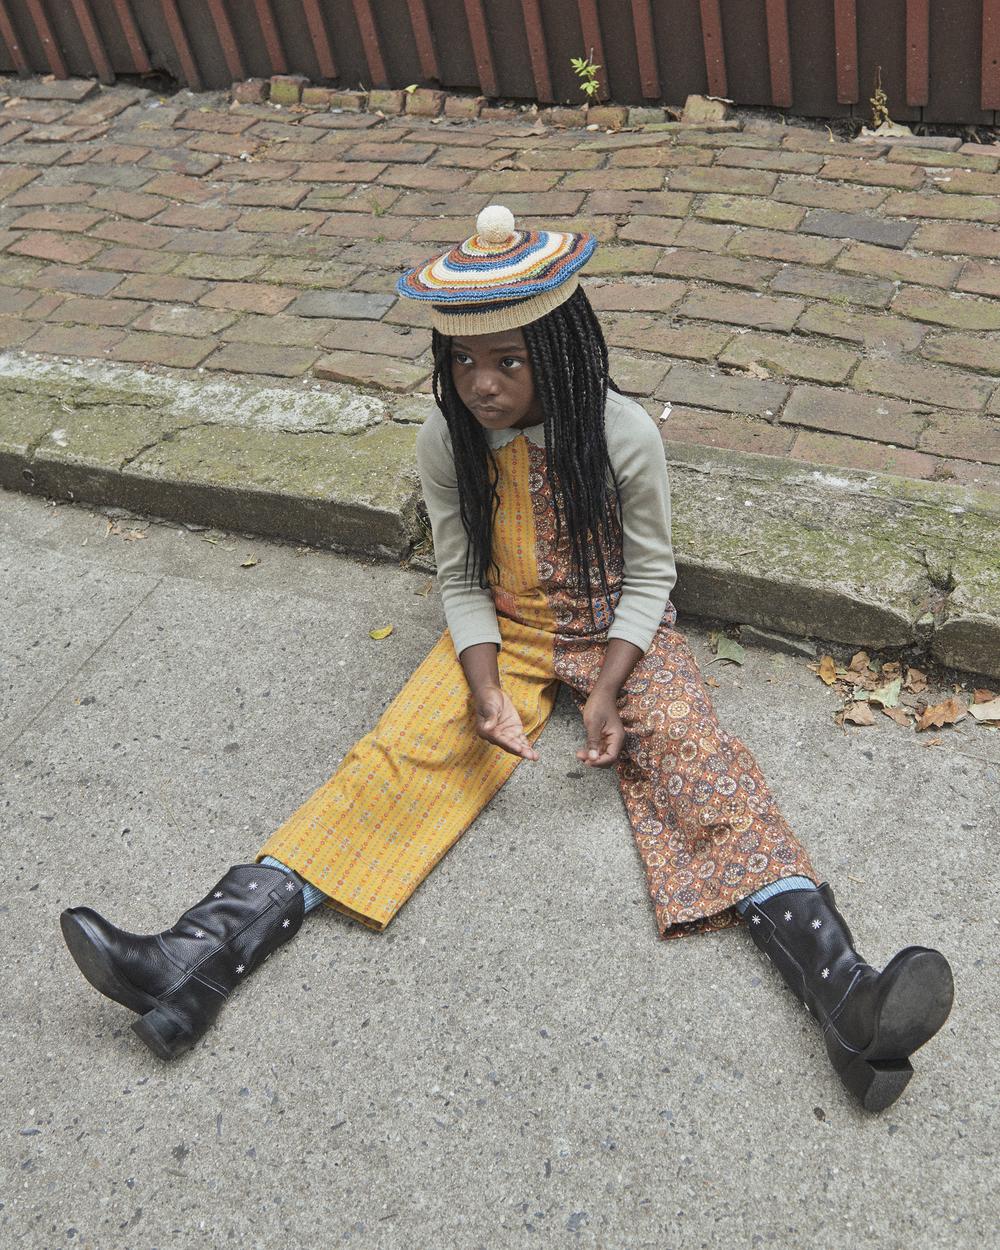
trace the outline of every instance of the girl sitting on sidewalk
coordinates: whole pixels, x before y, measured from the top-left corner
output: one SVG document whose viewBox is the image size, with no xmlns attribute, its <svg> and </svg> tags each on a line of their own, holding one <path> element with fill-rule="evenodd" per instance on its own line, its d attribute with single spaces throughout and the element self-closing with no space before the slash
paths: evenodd
<svg viewBox="0 0 1000 1250">
<path fill-rule="evenodd" d="M 666 465 L 659 431 L 644 409 L 613 386 L 603 334 L 577 276 L 597 244 L 589 233 L 517 230 L 509 210 L 495 205 L 480 213 L 475 236 L 399 278 L 399 294 L 431 303 L 436 412 L 420 430 L 417 461 L 432 527 L 447 629 L 372 730 L 351 749 L 338 769 L 261 847 L 252 863 L 236 865 L 170 929 L 155 936 L 124 933 L 88 907 L 69 908 L 60 917 L 66 942 L 87 980 L 140 1016 L 133 1029 L 164 1060 L 175 1057 L 202 1037 L 235 987 L 299 929 L 304 915 L 322 903 L 380 931 L 523 760 L 538 760 L 535 743 L 552 710 L 559 682 L 568 686 L 581 711 L 586 740 L 577 757 L 590 768 L 614 767 L 647 878 L 660 936 L 672 938 L 746 923 L 747 931 L 820 1024 L 835 1072 L 868 1110 L 879 1110 L 897 1099 L 913 1073 L 908 1057 L 940 1030 L 952 1005 L 952 974 L 941 952 L 907 946 L 879 973 L 860 958 L 828 884 L 819 880 L 746 746 L 721 728 L 669 597 L 675 581 Z"/>
</svg>

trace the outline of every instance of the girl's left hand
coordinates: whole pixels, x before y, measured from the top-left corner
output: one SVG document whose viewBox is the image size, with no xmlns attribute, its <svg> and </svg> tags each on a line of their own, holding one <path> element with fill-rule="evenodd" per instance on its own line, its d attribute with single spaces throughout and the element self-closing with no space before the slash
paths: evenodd
<svg viewBox="0 0 1000 1250">
<path fill-rule="evenodd" d="M 589 767 L 607 767 L 616 761 L 624 743 L 625 731 L 613 697 L 596 690 L 588 697 L 582 713 L 586 734 L 586 746 L 576 752 L 577 758 Z"/>
</svg>

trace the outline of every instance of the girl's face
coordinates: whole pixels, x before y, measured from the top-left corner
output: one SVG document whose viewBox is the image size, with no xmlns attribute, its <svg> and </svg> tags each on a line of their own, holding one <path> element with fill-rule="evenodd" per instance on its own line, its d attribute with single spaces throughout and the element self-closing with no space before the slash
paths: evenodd
<svg viewBox="0 0 1000 1250">
<path fill-rule="evenodd" d="M 530 359 L 521 329 L 487 334 L 454 336 L 450 350 L 452 374 L 457 393 L 478 423 L 486 429 L 524 428 L 541 422 L 544 418 L 540 400 L 536 393 Z"/>
</svg>

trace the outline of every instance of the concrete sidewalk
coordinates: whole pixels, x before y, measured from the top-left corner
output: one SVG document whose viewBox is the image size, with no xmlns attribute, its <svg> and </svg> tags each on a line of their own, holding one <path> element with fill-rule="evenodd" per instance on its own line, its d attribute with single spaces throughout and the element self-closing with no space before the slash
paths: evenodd
<svg viewBox="0 0 1000 1250">
<path fill-rule="evenodd" d="M 585 284 L 609 334 L 615 379 L 660 419 L 673 476 L 682 608 L 870 646 L 917 644 L 961 668 L 1000 673 L 1000 570 L 995 541 L 1000 503 L 1000 152 L 956 139 L 835 143 L 827 132 L 748 118 L 711 127 L 656 123 L 610 132 L 558 127 L 534 119 L 466 120 L 231 102 L 221 93 L 161 99 L 140 89 L 9 79 L 0 144 L 0 484 L 400 559 L 426 546 L 412 461 L 412 439 L 431 402 L 426 311 L 392 294 L 399 269 L 468 232 L 485 203 L 505 201 L 524 225 L 574 224 L 602 239 Z"/>
<path fill-rule="evenodd" d="M 238 992 L 201 1045 L 165 1066 L 129 1032 L 130 1014 L 84 984 L 58 933 L 61 908 L 88 903 L 134 932 L 160 931 L 258 845 L 337 765 L 434 643 L 442 626 L 440 602 L 426 574 L 152 524 L 141 541 L 83 509 L 0 493 L 0 580 L 5 588 L 0 647 L 0 806 L 7 872 L 0 910 L 6 997 L 0 1020 L 0 1244 L 25 1250 L 188 1250 L 364 1247 L 368 1250 L 662 1250 L 675 1247 L 853 1250 L 984 1250 L 995 1228 L 997 819 L 1000 733 L 964 722 L 928 743 L 889 722 L 856 730 L 834 726 L 835 697 L 800 660 L 749 647 L 743 667 L 706 667 L 721 720 L 753 749 L 789 820 L 832 885 L 863 953 L 880 965 L 910 941 L 942 948 L 955 968 L 957 1000 L 944 1030 L 913 1058 L 916 1074 L 900 1101 L 877 1117 L 857 1110 L 833 1076 L 817 1029 L 741 931 L 660 943 L 624 810 L 611 774 L 581 774 L 574 755 L 582 730 L 572 702 L 562 698 L 540 740 L 538 764 L 523 765 L 382 935 L 322 910 Z M 711 658 L 705 631 L 681 621 L 702 666 Z M 368 631 L 392 621 L 395 633 L 378 643 Z"/>
</svg>

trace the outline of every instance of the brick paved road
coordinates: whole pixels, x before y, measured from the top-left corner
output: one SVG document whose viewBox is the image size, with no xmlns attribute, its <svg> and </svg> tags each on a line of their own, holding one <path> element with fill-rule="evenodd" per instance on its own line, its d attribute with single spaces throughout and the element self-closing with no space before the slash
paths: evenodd
<svg viewBox="0 0 1000 1250">
<path fill-rule="evenodd" d="M 83 100 L 7 99 L 0 125 L 0 347 L 193 369 L 341 379 L 401 392 L 430 390 L 425 311 L 391 294 L 399 270 L 470 231 L 477 211 L 492 200 L 507 203 L 522 226 L 564 224 L 592 230 L 602 240 L 586 283 L 614 350 L 614 376 L 658 415 L 671 402 L 666 438 L 1000 490 L 1000 149 L 944 138 L 896 145 L 834 142 L 827 132 L 750 119 L 738 130 L 685 128 L 599 133 L 512 121 L 452 121 L 231 103 L 223 93 L 161 99 L 140 89 L 95 89 Z M 19 82 L 0 81 L 10 96 Z"/>
</svg>

